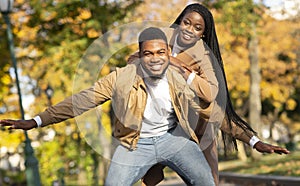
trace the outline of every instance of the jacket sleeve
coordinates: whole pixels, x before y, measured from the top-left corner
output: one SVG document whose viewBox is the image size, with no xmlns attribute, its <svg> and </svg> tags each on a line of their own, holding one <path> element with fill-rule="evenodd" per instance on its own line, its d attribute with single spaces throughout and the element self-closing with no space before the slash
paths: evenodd
<svg viewBox="0 0 300 186">
<path fill-rule="evenodd" d="M 214 102 L 210 103 L 204 102 L 202 101 L 198 101 L 197 98 L 193 98 L 195 99 L 189 99 L 189 104 L 192 109 L 197 113 L 198 113 L 199 116 L 204 119 L 207 120 L 210 118 L 212 110 L 214 106 Z"/>
<path fill-rule="evenodd" d="M 201 39 L 196 45 L 181 53 L 175 57 L 181 61 L 193 70 L 196 74 L 189 87 L 196 93 L 196 95 L 204 101 L 209 103 L 214 101 L 218 93 L 219 85 L 218 81 L 217 76 L 219 72 L 214 63 L 218 64 L 213 54 L 205 44 Z"/>
<path fill-rule="evenodd" d="M 199 117 L 203 118 L 203 119 L 207 120 L 210 118 L 212 110 L 214 106 L 214 102 L 208 103 L 198 98 L 192 90 L 187 86 L 186 86 L 184 91 L 183 98 L 183 102 L 188 102 L 188 108 L 182 108 L 183 110 L 187 110 L 191 109 L 199 115 Z"/>
<path fill-rule="evenodd" d="M 249 145 L 250 140 L 254 135 L 251 131 L 242 129 L 242 128 L 238 126 L 233 122 L 231 123 L 232 127 L 231 129 L 228 122 L 228 120 L 224 119 L 221 125 L 220 129 L 224 132 L 241 141 Z"/>
<path fill-rule="evenodd" d="M 201 64 L 200 67 L 196 68 L 191 67 L 196 71 L 196 75 L 191 84 L 190 85 L 191 88 L 197 95 L 199 97 L 204 101 L 209 103 L 214 101 L 218 93 L 218 82 L 216 77 L 215 72 L 212 66 L 210 58 L 208 54 L 205 54 L 203 59 L 200 64 Z"/>
<path fill-rule="evenodd" d="M 94 108 L 108 100 L 111 99 L 113 87 L 114 83 L 116 79 L 116 73 L 115 71 L 102 78 L 98 81 L 91 87 L 69 97 L 55 105 L 48 108 L 43 112 L 37 115 L 41 117 L 42 123 L 42 127 L 47 125 L 61 122 L 68 119 L 73 118 L 93 108 Z"/>
</svg>

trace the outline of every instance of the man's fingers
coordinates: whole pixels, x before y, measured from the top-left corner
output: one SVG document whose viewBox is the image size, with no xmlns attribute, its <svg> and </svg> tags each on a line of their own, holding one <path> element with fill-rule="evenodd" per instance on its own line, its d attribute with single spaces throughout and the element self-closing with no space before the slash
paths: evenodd
<svg viewBox="0 0 300 186">
<path fill-rule="evenodd" d="M 1 126 L 4 127 L 8 127 L 9 130 L 16 129 L 20 129 L 18 121 L 20 120 L 1 120 L 0 123 Z"/>
<path fill-rule="evenodd" d="M 9 126 L 13 125 L 13 120 L 0 120 L 0 125 L 3 126 Z"/>
<path fill-rule="evenodd" d="M 29 130 L 35 127 L 36 125 L 36 124 L 34 120 L 30 121 L 32 120 L 0 120 L 0 122 L 1 126 L 6 127 L 7 127 L 7 129 L 11 130 L 18 129 Z"/>
</svg>

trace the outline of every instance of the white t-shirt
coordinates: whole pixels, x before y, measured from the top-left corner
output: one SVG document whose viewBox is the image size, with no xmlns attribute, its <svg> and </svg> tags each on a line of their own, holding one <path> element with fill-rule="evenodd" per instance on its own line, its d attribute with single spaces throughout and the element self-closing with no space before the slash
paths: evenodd
<svg viewBox="0 0 300 186">
<path fill-rule="evenodd" d="M 169 129 L 173 128 L 176 124 L 177 119 L 172 103 L 169 90 L 169 85 L 166 76 L 161 79 L 156 81 L 156 83 L 151 83 L 151 81 L 144 80 L 147 87 L 147 101 L 145 109 L 143 114 L 143 118 L 140 136 L 142 138 L 144 138 L 156 136 L 160 136 L 166 133 Z"/>
</svg>

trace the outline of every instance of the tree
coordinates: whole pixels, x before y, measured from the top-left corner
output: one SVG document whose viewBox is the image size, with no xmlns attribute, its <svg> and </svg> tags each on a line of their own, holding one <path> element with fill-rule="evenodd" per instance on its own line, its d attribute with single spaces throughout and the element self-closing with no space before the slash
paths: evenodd
<svg viewBox="0 0 300 186">
<path fill-rule="evenodd" d="M 297 20 L 290 20 L 278 21 L 268 15 L 268 10 L 263 6 L 259 4 L 253 4 L 248 1 L 236 1 L 228 2 L 218 1 L 216 16 L 218 33 L 222 33 L 222 37 L 219 37 L 228 80 L 232 99 L 234 104 L 241 116 L 249 116 L 249 120 L 252 125 L 256 130 L 261 129 L 263 125 L 255 127 L 253 122 L 261 119 L 250 119 L 262 117 L 264 124 L 268 124 L 278 120 L 291 126 L 296 120 L 292 113 L 296 113 L 299 102 L 299 96 L 296 96 L 295 92 L 298 86 L 296 82 L 299 78 L 297 74 L 299 74 L 299 64 L 297 64 L 297 51 L 299 51 L 299 34 L 297 35 L 298 26 L 293 23 Z M 255 86 L 253 86 L 253 80 L 256 80 Z M 256 87 L 256 92 L 251 92 L 255 89 L 251 87 Z M 254 109 L 248 108 L 249 104 Z M 250 79 L 247 78 L 250 72 Z M 252 99 L 255 94 L 256 99 Z M 249 60 L 249 64 L 245 63 Z"/>
<path fill-rule="evenodd" d="M 299 66 L 297 54 L 299 50 L 299 41 L 300 37 L 299 32 L 300 27 L 297 24 L 297 18 L 285 20 L 277 21 L 273 18 L 265 14 L 265 21 L 261 24 L 265 26 L 260 30 L 261 34 L 261 44 L 260 49 L 264 55 L 262 55 L 261 60 L 262 76 L 264 77 L 261 84 L 262 88 L 261 95 L 262 93 L 263 113 L 264 117 L 263 119 L 270 123 L 270 129 L 272 129 L 275 122 L 281 122 L 291 131 L 291 135 L 293 135 L 299 131 L 296 122 L 300 118 L 297 118 L 296 114 L 299 107 L 299 97 L 297 91 L 299 88 Z M 270 139 L 272 136 L 272 130 L 270 130 Z"/>
<path fill-rule="evenodd" d="M 72 83 L 77 66 L 77 64 L 90 44 L 97 38 L 118 24 L 126 23 L 126 19 L 134 8 L 142 2 L 137 0 L 123 1 L 92 0 L 84 1 L 77 0 L 73 1 L 52 0 L 46 1 L 33 0 L 29 1 L 17 0 L 15 3 L 15 12 L 11 13 L 15 41 L 16 53 L 19 67 L 22 71 L 22 76 L 26 77 L 30 80 L 28 85 L 24 85 L 32 89 L 39 88 L 43 91 L 50 82 L 55 92 L 52 102 L 56 103 L 68 95 L 71 95 L 73 90 Z M 38 130 L 30 131 L 30 135 L 34 141 L 40 142 L 36 152 L 37 156 L 40 161 L 42 179 L 45 185 L 50 185 L 53 180 L 58 178 L 57 172 L 61 167 L 65 168 L 67 177 L 71 176 L 73 170 L 80 170 L 81 176 L 88 180 L 92 178 L 88 171 L 93 165 L 92 161 L 96 161 L 92 152 L 93 150 L 87 145 L 81 132 L 76 126 L 73 119 L 63 124 L 56 125 L 50 128 L 55 129 L 55 138 L 49 142 L 44 141 L 44 137 L 37 134 Z M 35 102 L 32 104 L 31 109 L 26 110 L 26 114 L 33 116 L 37 113 L 44 110 L 48 105 L 48 101 L 45 94 L 41 93 L 36 95 Z M 10 79 L 7 79 L 5 86 L 1 86 L 1 91 L 5 91 L 9 94 Z M 8 73 L 8 69 L 6 66 L 6 71 L 1 71 L 0 76 L 5 77 L 3 72 Z M 42 131 L 48 132 L 48 128 L 43 128 Z M 4 117 L 11 118 L 6 112 Z M 0 54 L 4 53 L 2 49 L 0 46 Z M 0 84 L 2 83 L 5 78 L 1 78 Z M 1 26 L 0 34 L 2 34 L 2 28 Z M 86 153 L 89 156 L 82 156 Z M 15 113 L 19 113 L 16 108 Z M 110 125 L 108 122 L 104 125 Z"/>
</svg>

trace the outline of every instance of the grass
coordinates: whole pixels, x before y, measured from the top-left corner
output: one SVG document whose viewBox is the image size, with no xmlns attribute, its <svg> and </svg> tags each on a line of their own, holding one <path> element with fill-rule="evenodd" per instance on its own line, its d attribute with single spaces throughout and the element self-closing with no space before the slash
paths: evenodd
<svg viewBox="0 0 300 186">
<path fill-rule="evenodd" d="M 231 160 L 223 161 L 219 160 L 219 171 L 227 172 L 231 172 L 235 173 L 244 174 L 260 175 L 287 176 L 300 177 L 300 151 L 292 151 L 290 154 L 286 155 L 271 154 L 267 154 L 261 155 L 260 159 L 255 161 L 251 161 L 250 158 L 246 161 L 236 160 L 238 159 L 231 158 Z M 172 180 L 181 180 L 176 173 L 168 168 L 164 168 L 165 177 L 165 181 Z"/>
<path fill-rule="evenodd" d="M 222 171 L 227 172 L 231 172 L 243 174 L 266 175 L 270 175 L 291 176 L 300 177 L 300 151 L 294 151 L 287 155 L 283 155 L 273 154 L 262 155 L 261 159 L 254 161 L 250 161 L 243 162 L 239 160 L 233 160 L 229 161 L 219 162 L 219 170 Z"/>
</svg>

